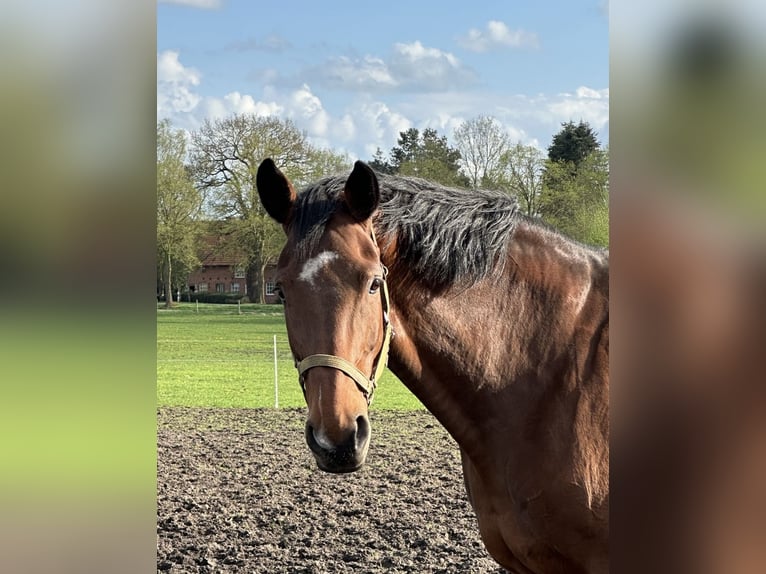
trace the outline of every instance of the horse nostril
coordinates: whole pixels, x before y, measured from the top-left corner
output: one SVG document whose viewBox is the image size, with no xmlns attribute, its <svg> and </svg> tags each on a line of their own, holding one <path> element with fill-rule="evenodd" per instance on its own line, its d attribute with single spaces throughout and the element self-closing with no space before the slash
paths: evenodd
<svg viewBox="0 0 766 574">
<path fill-rule="evenodd" d="M 305 437 L 310 450 L 313 454 L 320 469 L 328 472 L 339 473 L 353 472 L 361 467 L 365 460 L 369 444 L 370 430 L 370 424 L 367 416 L 359 416 L 348 423 L 344 436 L 337 442 L 329 440 L 320 428 L 316 428 L 307 421 L 305 428 Z"/>
<path fill-rule="evenodd" d="M 306 436 L 308 443 L 312 450 L 319 449 L 325 451 L 334 451 L 338 446 L 330 442 L 327 439 L 322 433 L 317 431 L 310 423 L 307 423 L 306 428 Z"/>
<path fill-rule="evenodd" d="M 357 427 L 356 438 L 356 446 L 358 449 L 362 449 L 369 439 L 370 435 L 370 426 L 369 421 L 367 416 L 362 415 L 356 418 Z"/>
<path fill-rule="evenodd" d="M 305 427 L 305 437 L 310 450 L 316 454 L 324 456 L 325 455 L 344 452 L 347 453 L 360 453 L 365 452 L 369 441 L 370 433 L 370 424 L 367 416 L 362 415 L 357 417 L 347 432 L 348 432 L 344 439 L 337 442 L 329 440 L 327 436 L 307 421 Z"/>
<path fill-rule="evenodd" d="M 305 428 L 305 437 L 308 445 L 311 450 L 315 453 L 325 449 L 323 445 L 320 442 L 314 427 L 310 422 L 307 422 Z"/>
</svg>

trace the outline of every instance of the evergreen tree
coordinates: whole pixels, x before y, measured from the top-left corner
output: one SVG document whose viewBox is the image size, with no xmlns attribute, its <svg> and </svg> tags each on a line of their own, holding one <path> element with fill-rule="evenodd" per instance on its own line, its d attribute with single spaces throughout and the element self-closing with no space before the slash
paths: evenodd
<svg viewBox="0 0 766 574">
<path fill-rule="evenodd" d="M 446 136 L 439 136 L 438 132 L 431 128 L 427 128 L 421 133 L 417 128 L 411 128 L 400 133 L 397 144 L 390 152 L 390 161 L 385 162 L 382 157 L 382 152 L 376 154 L 371 164 L 373 168 L 383 172 L 420 177 L 449 186 L 468 187 L 470 183 L 468 179 L 460 170 L 460 152 L 448 145 Z"/>
<path fill-rule="evenodd" d="M 384 156 L 384 152 L 378 146 L 372 160 L 368 162 L 370 167 L 377 172 L 390 175 L 394 173 L 394 169 L 393 167 Z"/>
<path fill-rule="evenodd" d="M 547 162 L 542 192 L 538 202 L 539 212 L 543 220 L 570 237 L 587 244 L 602 246 L 608 245 L 609 193 L 609 156 L 607 150 L 595 150 L 582 160 L 578 168 L 574 170 L 572 162 Z"/>
<path fill-rule="evenodd" d="M 588 123 L 581 121 L 576 125 L 571 121 L 562 124 L 562 129 L 554 136 L 551 144 L 548 148 L 548 157 L 553 162 L 571 162 L 576 169 L 582 161 L 590 154 L 599 148 L 599 144 L 594 132 Z"/>
</svg>

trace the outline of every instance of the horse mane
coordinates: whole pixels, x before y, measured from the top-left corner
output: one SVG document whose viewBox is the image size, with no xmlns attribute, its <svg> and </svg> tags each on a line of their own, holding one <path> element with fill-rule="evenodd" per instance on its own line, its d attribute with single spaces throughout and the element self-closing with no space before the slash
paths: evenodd
<svg viewBox="0 0 766 574">
<path fill-rule="evenodd" d="M 399 269 L 407 269 L 407 274 L 436 289 L 448 287 L 463 281 L 477 281 L 503 266 L 510 236 L 521 218 L 516 200 L 502 191 L 468 190 L 447 187 L 417 178 L 377 174 L 381 199 L 374 223 L 383 252 L 393 245 Z M 316 250 L 326 225 L 334 211 L 346 209 L 342 197 L 346 177 L 329 177 L 310 185 L 298 195 L 290 230 L 296 234 L 298 255 L 306 259 Z"/>
</svg>

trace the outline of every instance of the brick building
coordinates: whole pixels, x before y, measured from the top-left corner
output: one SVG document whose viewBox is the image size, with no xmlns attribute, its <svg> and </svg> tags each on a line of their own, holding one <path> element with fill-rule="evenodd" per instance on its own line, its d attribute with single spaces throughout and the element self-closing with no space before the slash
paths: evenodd
<svg viewBox="0 0 766 574">
<path fill-rule="evenodd" d="M 201 267 L 191 273 L 188 279 L 188 289 L 192 299 L 195 293 L 203 293 L 207 292 L 239 295 L 243 297 L 248 296 L 245 269 L 244 265 L 240 264 L 236 255 L 230 254 L 221 248 L 220 241 L 217 237 L 206 237 L 202 242 L 203 247 L 199 256 Z M 274 292 L 274 284 L 275 266 L 269 264 L 265 271 L 265 303 L 278 303 L 279 301 Z"/>
</svg>

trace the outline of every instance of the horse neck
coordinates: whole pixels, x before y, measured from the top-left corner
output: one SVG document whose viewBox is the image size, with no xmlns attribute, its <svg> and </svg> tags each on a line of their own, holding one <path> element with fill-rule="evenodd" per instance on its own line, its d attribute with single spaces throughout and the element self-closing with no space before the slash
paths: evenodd
<svg viewBox="0 0 766 574">
<path fill-rule="evenodd" d="M 508 258 L 502 271 L 466 287 L 456 287 L 437 294 L 415 281 L 397 282 L 396 273 L 391 275 L 391 294 L 396 335 L 392 343 L 390 368 L 441 422 L 461 446 L 484 443 L 492 421 L 508 419 L 508 402 L 524 396 L 523 404 L 529 404 L 528 397 L 543 397 L 550 393 L 552 386 L 577 385 L 577 361 L 573 361 L 572 350 L 578 337 L 587 337 L 607 321 L 608 273 L 599 255 L 532 224 L 520 224 L 509 247 Z"/>
</svg>

